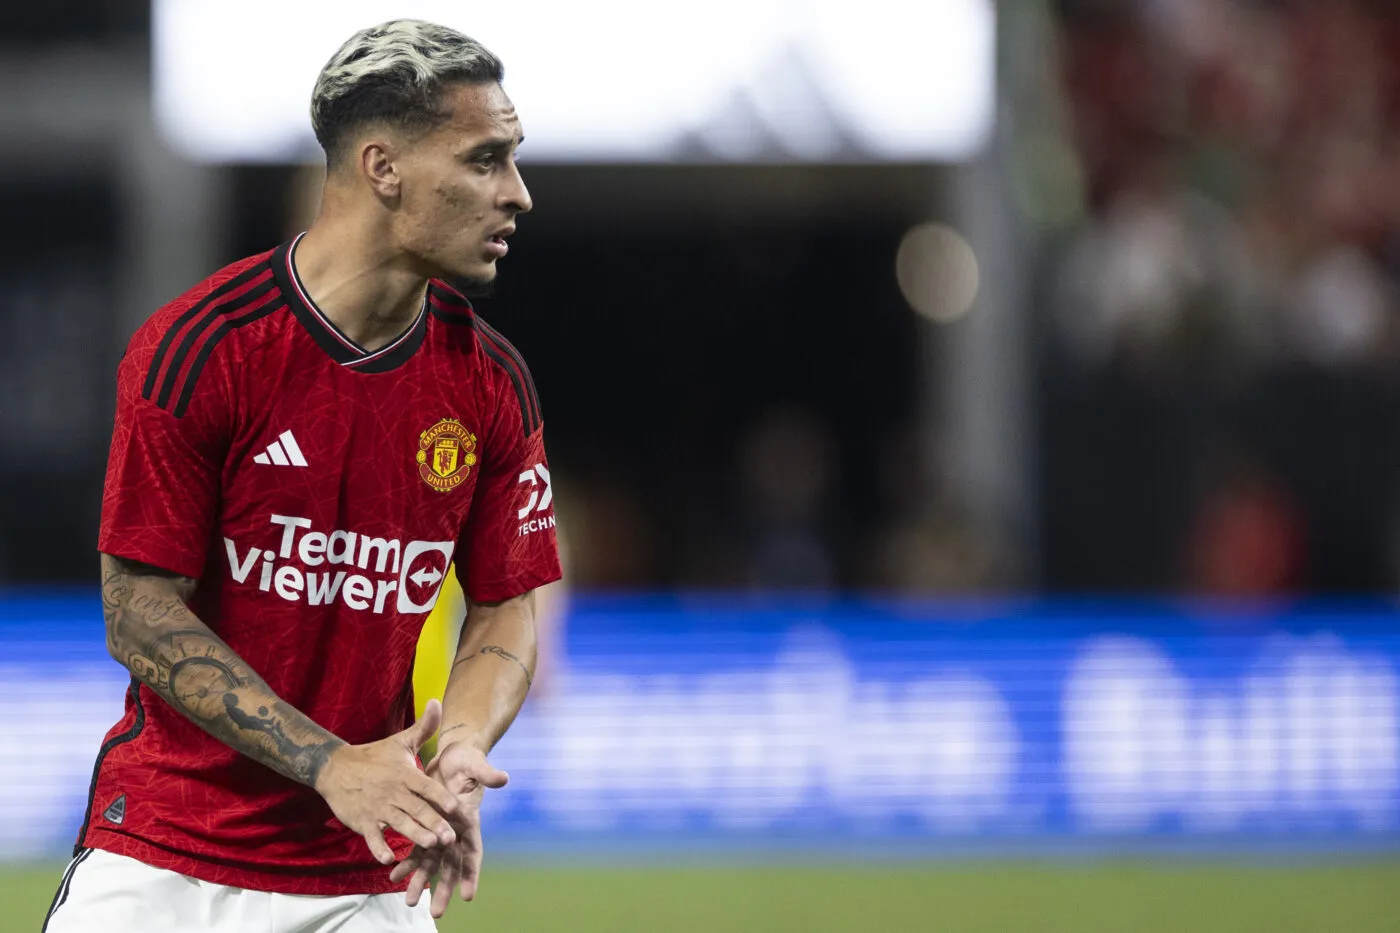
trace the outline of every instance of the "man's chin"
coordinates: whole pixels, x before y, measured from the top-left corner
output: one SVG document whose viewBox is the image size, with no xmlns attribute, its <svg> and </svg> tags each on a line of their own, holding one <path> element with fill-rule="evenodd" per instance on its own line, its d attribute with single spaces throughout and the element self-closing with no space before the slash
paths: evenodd
<svg viewBox="0 0 1400 933">
<path fill-rule="evenodd" d="M 496 276 L 495 265 L 491 264 L 484 272 L 460 273 L 446 277 L 452 287 L 468 298 L 483 298 L 488 297 L 493 293 Z"/>
</svg>

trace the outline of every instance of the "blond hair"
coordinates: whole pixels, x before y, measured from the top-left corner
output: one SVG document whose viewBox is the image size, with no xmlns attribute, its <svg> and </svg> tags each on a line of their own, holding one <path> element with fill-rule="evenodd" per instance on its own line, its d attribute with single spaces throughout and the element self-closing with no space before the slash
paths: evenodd
<svg viewBox="0 0 1400 933">
<path fill-rule="evenodd" d="M 451 83 L 501 83 L 504 72 L 502 61 L 477 41 L 453 29 L 419 20 L 399 19 L 365 29 L 351 36 L 336 52 L 319 73 L 312 95 L 311 116 L 313 131 L 332 165 L 353 133 L 369 124 L 384 124 L 411 131 L 426 130 L 447 116 L 440 104 L 442 88 Z"/>
</svg>

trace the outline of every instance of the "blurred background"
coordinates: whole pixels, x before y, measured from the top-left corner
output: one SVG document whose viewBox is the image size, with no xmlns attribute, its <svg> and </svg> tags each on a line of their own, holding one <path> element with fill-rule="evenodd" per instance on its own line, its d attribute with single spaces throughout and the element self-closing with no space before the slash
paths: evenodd
<svg viewBox="0 0 1400 933">
<path fill-rule="evenodd" d="M 225 263 L 287 241 L 315 215 L 321 175 L 307 113 L 315 72 L 353 30 L 396 16 L 418 16 L 460 28 L 500 54 L 528 137 L 519 157 L 537 207 L 521 223 L 494 295 L 477 306 L 529 359 L 544 408 L 567 577 L 546 599 L 542 681 L 495 757 L 514 781 L 488 800 L 491 862 L 478 904 L 455 908 L 442 928 L 649 930 L 1400 930 L 1400 432 L 1400 8 L 1382 0 L 744 0 L 688 4 L 524 2 L 480 10 L 452 2 L 52 0 L 8 7 L 0 21 L 0 317 L 9 338 L 0 344 L 0 861 L 1 929 L 36 929 L 81 816 L 100 736 L 119 717 L 125 673 L 103 651 L 94 548 L 118 360 L 132 330 L 154 310 Z M 424 697 L 437 683 L 462 605 L 447 591 L 426 634 L 418 675 Z"/>
</svg>

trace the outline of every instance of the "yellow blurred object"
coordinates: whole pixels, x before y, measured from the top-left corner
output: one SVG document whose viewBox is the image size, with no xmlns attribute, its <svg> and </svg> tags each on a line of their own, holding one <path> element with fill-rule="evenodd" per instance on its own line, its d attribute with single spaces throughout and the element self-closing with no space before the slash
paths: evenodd
<svg viewBox="0 0 1400 933">
<path fill-rule="evenodd" d="M 443 699 L 467 608 L 466 599 L 453 569 L 450 565 L 435 606 L 426 620 L 417 644 L 413 674 L 413 687 L 416 717 L 421 717 L 429 698 Z M 538 658 L 533 695 L 545 694 L 564 666 L 561 654 L 562 632 L 568 601 L 568 592 L 562 579 L 535 590 L 535 624 L 538 637 Z M 422 748 L 421 757 L 427 763 L 436 752 L 435 736 Z"/>
<path fill-rule="evenodd" d="M 454 571 L 449 568 L 437 600 L 424 625 L 418 641 L 413 672 L 413 685 L 416 716 L 421 717 L 429 698 L 443 699 L 458 636 L 465 613 L 465 599 Z M 435 736 L 425 746 L 422 753 L 425 760 L 430 759 L 437 749 Z"/>
</svg>

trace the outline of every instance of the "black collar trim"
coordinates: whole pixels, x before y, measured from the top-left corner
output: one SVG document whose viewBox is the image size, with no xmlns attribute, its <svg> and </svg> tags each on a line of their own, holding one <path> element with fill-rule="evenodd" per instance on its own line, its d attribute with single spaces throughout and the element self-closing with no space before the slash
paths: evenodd
<svg viewBox="0 0 1400 933">
<path fill-rule="evenodd" d="M 422 343 L 427 329 L 428 308 L 426 298 L 415 321 L 394 340 L 376 351 L 368 352 L 336 327 L 314 303 L 301 285 L 294 266 L 294 253 L 297 244 L 305 234 L 301 233 L 293 240 L 278 247 L 273 254 L 271 264 L 274 277 L 295 317 L 318 345 L 336 362 L 360 372 L 377 373 L 395 369 L 412 357 Z"/>
</svg>

